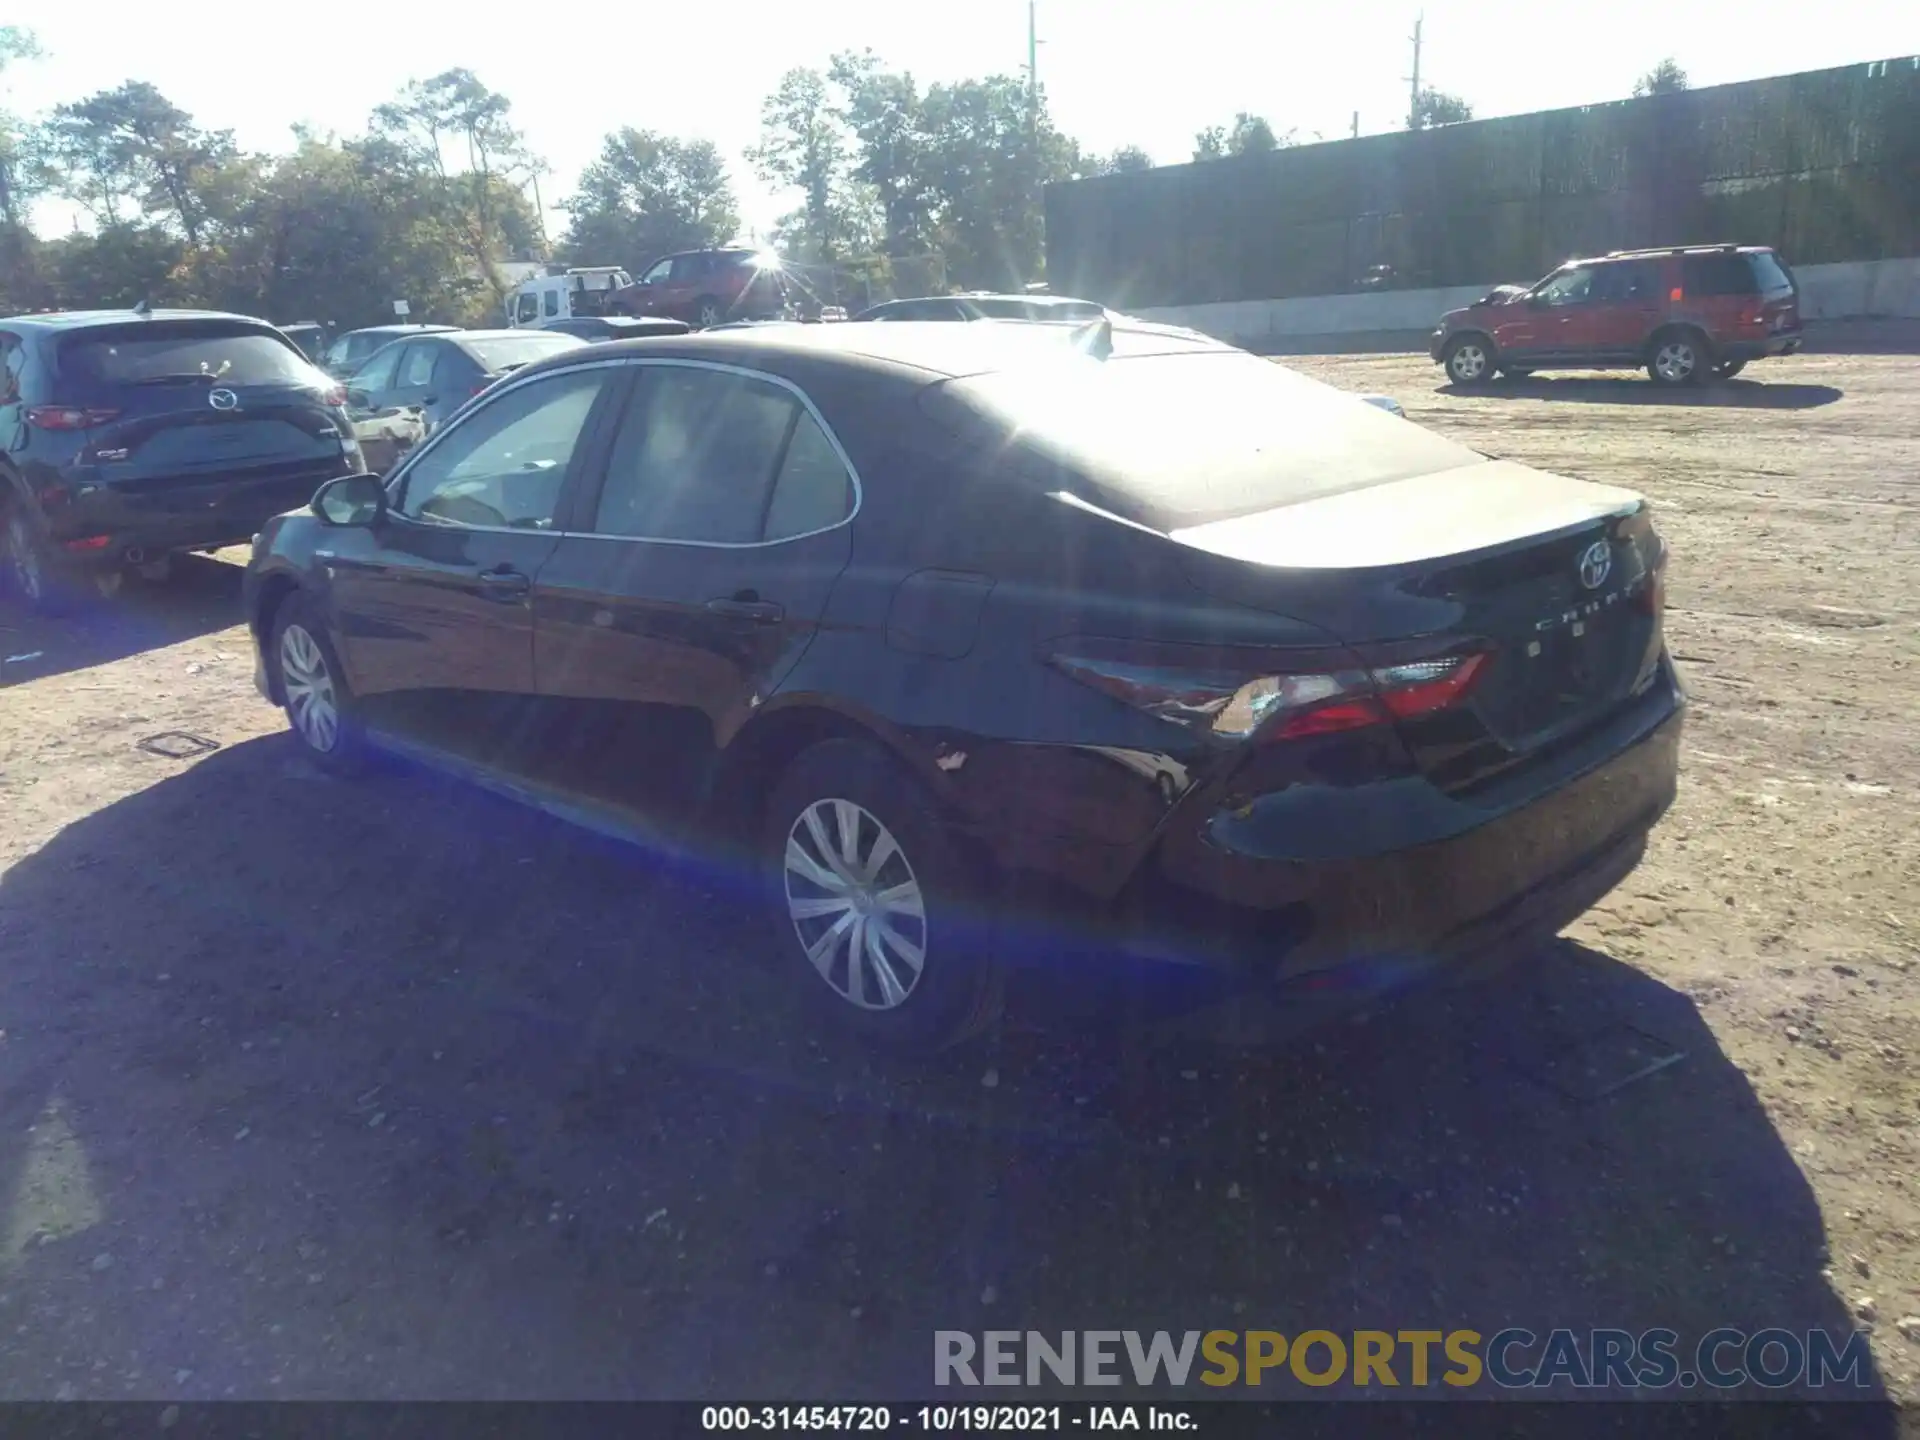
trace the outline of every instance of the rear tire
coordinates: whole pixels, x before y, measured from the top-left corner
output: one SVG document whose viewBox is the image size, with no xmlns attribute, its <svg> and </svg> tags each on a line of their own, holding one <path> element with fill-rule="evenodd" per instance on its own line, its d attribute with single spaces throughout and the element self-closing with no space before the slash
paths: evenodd
<svg viewBox="0 0 1920 1440">
<path fill-rule="evenodd" d="M 826 1022 L 897 1053 L 926 1056 L 961 1043 L 999 1018 L 1005 977 L 999 962 L 966 943 L 968 902 L 979 893 L 977 879 L 945 829 L 935 800 L 887 754 L 867 741 L 831 740 L 803 752 L 780 779 L 764 813 L 761 844 L 775 962 L 800 987 L 803 999 Z"/>
<path fill-rule="evenodd" d="M 303 754 L 333 774 L 346 776 L 363 771 L 367 757 L 364 735 L 342 667 L 314 604 L 298 592 L 288 596 L 273 614 L 268 658 L 294 740 Z"/>
<path fill-rule="evenodd" d="M 1450 380 L 1457 386 L 1468 387 L 1483 385 L 1492 379 L 1496 366 L 1491 342 L 1479 335 L 1466 335 L 1454 339 L 1447 345 L 1442 358 L 1442 364 Z"/>
<path fill-rule="evenodd" d="M 23 503 L 17 501 L 0 509 L 0 572 L 6 585 L 33 613 L 45 616 L 65 615 L 77 608 L 88 592 L 78 578 L 66 570 L 32 511 Z"/>
<path fill-rule="evenodd" d="M 717 298 L 703 295 L 696 303 L 694 310 L 694 329 L 706 329 L 721 324 L 725 318 L 725 309 Z"/>
<path fill-rule="evenodd" d="M 1650 377 L 1656 384 L 1671 388 L 1698 385 L 1715 369 L 1710 345 L 1698 330 L 1683 328 L 1662 331 L 1653 338 L 1648 351 L 1647 369 Z"/>
</svg>

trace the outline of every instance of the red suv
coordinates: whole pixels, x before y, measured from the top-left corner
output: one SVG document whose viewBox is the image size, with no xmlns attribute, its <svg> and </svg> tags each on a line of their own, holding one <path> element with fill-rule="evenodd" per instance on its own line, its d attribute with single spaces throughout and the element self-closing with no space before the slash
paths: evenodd
<svg viewBox="0 0 1920 1440">
<path fill-rule="evenodd" d="M 1518 378 L 1538 369 L 1645 367 L 1655 383 L 1674 387 L 1737 374 L 1751 359 L 1795 353 L 1801 344 L 1797 286 L 1789 267 L 1768 247 L 1724 245 L 1613 252 L 1603 257 L 1570 261 L 1531 287 L 1500 286 L 1471 306 L 1447 313 L 1431 337 L 1430 353 L 1456 385 L 1481 385 L 1499 373 Z"/>
<path fill-rule="evenodd" d="M 696 328 L 706 328 L 729 321 L 775 318 L 785 314 L 789 301 L 789 283 L 778 256 L 745 247 L 692 251 L 666 256 L 647 268 L 635 284 L 616 293 L 607 304 L 610 311 L 635 316 L 665 316 L 685 321 Z"/>
</svg>

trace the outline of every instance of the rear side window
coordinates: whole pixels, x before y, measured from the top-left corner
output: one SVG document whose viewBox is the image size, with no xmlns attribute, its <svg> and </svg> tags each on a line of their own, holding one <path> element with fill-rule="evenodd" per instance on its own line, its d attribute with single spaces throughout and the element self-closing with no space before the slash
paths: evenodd
<svg viewBox="0 0 1920 1440">
<path fill-rule="evenodd" d="M 790 391 L 766 381 L 731 372 L 664 366 L 648 368 L 636 400 L 623 418 L 611 452 L 593 529 L 603 535 L 712 544 L 750 544 L 809 533 L 838 523 L 850 508 L 851 482 L 842 457 L 806 409 Z"/>
<path fill-rule="evenodd" d="M 61 343 L 57 368 L 59 399 L 104 395 L 128 386 L 202 382 L 231 387 L 281 385 L 314 387 L 320 380 L 305 357 L 279 336 L 249 329 L 149 322 L 144 325 L 95 329 L 68 336 Z"/>
<path fill-rule="evenodd" d="M 1746 254 L 1718 254 L 1685 256 L 1682 262 L 1682 285 L 1687 294 L 1695 297 L 1746 295 L 1760 293 L 1754 271 Z"/>
<path fill-rule="evenodd" d="M 555 289 L 548 289 L 543 296 L 543 314 L 548 317 L 555 317 L 559 315 L 559 292 Z"/>
<path fill-rule="evenodd" d="M 1762 293 L 1769 295 L 1790 293 L 1796 288 L 1790 272 L 1773 252 L 1757 252 L 1745 257 L 1750 264 L 1755 282 Z"/>
</svg>

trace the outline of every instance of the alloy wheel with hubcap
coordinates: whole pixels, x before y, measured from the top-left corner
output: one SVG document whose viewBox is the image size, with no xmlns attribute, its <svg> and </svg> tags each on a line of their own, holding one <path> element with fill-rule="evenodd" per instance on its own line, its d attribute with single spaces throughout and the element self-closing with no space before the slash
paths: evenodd
<svg viewBox="0 0 1920 1440">
<path fill-rule="evenodd" d="M 897 1008 L 912 994 L 924 971 L 928 938 L 924 895 L 918 877 L 897 838 L 877 817 L 850 799 L 828 797 L 805 807 L 788 832 L 783 865 L 785 900 L 794 931 L 815 970 L 840 998 L 862 1010 L 883 1011 Z"/>
<path fill-rule="evenodd" d="M 718 303 L 714 301 L 705 301 L 700 304 L 696 318 L 696 328 L 704 329 L 719 325 L 724 320 L 724 315 Z"/>
<path fill-rule="evenodd" d="M 325 655 L 314 636 L 296 620 L 281 629 L 278 658 L 287 709 L 297 734 L 310 749 L 322 755 L 331 755 L 339 744 L 341 719 L 338 691 Z"/>
<path fill-rule="evenodd" d="M 1455 342 L 1447 357 L 1446 368 L 1451 379 L 1460 384 L 1477 384 L 1489 378 L 1493 368 L 1492 358 L 1486 345 L 1479 340 L 1467 339 Z"/>
<path fill-rule="evenodd" d="M 955 818 L 931 790 L 875 741 L 844 737 L 820 741 L 786 763 L 761 814 L 759 842 L 768 924 L 783 981 L 821 1023 L 900 1054 L 929 1055 L 964 1041 L 990 1026 L 1000 1014 L 1005 991 L 1005 962 L 978 926 L 985 875 L 952 826 Z"/>
<path fill-rule="evenodd" d="M 1658 343 L 1649 364 L 1653 379 L 1660 383 L 1671 385 L 1687 384 L 1696 378 L 1700 371 L 1700 353 L 1696 342 L 1683 336 L 1669 336 Z"/>
</svg>

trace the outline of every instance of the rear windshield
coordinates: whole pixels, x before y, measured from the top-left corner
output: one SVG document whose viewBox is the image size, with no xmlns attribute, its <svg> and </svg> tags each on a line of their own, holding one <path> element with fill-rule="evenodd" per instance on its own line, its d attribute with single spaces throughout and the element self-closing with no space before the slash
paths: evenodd
<svg viewBox="0 0 1920 1440">
<path fill-rule="evenodd" d="M 580 337 L 555 331 L 548 331 L 522 335 L 467 341 L 466 346 L 478 359 L 488 373 L 499 373 L 578 346 L 583 343 Z"/>
<path fill-rule="evenodd" d="M 984 315 L 990 318 L 1064 322 L 1100 318 L 1104 312 L 1101 307 L 1090 302 L 1076 304 L 1044 301 L 1033 301 L 1011 298 L 986 297 L 973 299 L 972 304 Z"/>
<path fill-rule="evenodd" d="M 92 329 L 67 337 L 60 345 L 58 370 L 62 398 L 102 394 L 128 385 L 157 384 L 201 378 L 230 387 L 273 385 L 317 386 L 321 380 L 307 359 L 280 337 L 257 330 L 200 323 L 184 325 L 158 321 L 133 326 Z"/>
<path fill-rule="evenodd" d="M 1048 361 L 943 383 L 927 392 L 927 408 L 958 430 L 984 419 L 1003 435 L 1069 468 L 1082 501 L 1161 532 L 1262 512 L 1321 496 L 1482 462 L 1478 454 L 1350 395 L 1243 351 L 1205 350 L 1102 360 L 1061 352 Z"/>
<path fill-rule="evenodd" d="M 1794 282 L 1786 266 L 1771 252 L 1756 252 L 1748 256 L 1753 275 L 1761 292 L 1769 295 L 1793 291 Z"/>
</svg>

